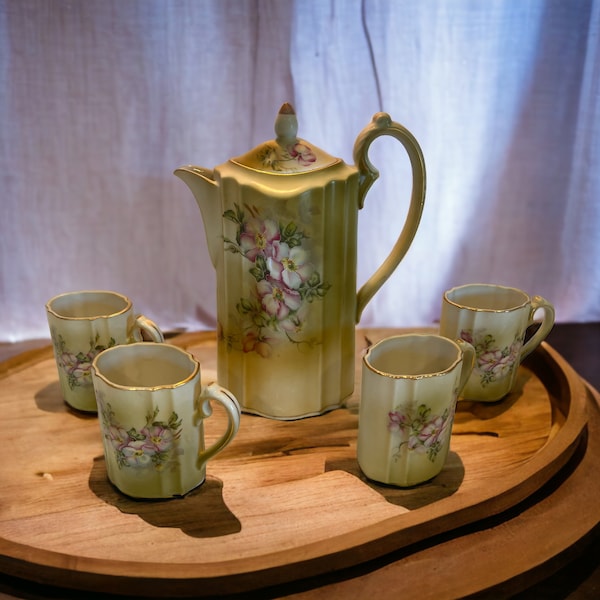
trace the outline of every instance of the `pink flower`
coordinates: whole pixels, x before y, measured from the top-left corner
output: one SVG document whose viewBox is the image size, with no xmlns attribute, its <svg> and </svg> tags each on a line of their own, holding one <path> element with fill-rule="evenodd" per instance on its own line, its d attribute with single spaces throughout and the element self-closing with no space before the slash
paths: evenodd
<svg viewBox="0 0 600 600">
<path fill-rule="evenodd" d="M 256 352 L 264 358 L 269 358 L 271 355 L 272 349 L 266 338 L 260 336 L 255 332 L 251 331 L 251 332 L 246 333 L 242 341 L 243 350 L 245 353 Z"/>
<path fill-rule="evenodd" d="M 510 354 L 504 357 L 501 350 L 497 350 L 493 351 L 489 351 L 482 354 L 478 357 L 478 369 L 484 373 L 487 373 L 491 375 L 495 378 L 503 377 L 509 373 L 513 366 L 515 357 Z"/>
<path fill-rule="evenodd" d="M 303 166 L 307 166 L 316 161 L 316 157 L 311 148 L 304 144 L 300 143 L 292 144 L 288 149 L 290 156 L 297 159 L 299 164 Z"/>
<path fill-rule="evenodd" d="M 147 426 L 140 430 L 140 434 L 146 436 L 145 446 L 151 453 L 158 452 L 167 451 L 173 446 L 174 438 L 172 431 L 165 427 L 158 425 Z"/>
<path fill-rule="evenodd" d="M 272 255 L 267 262 L 268 268 L 273 279 L 281 281 L 289 288 L 294 290 L 299 288 L 302 283 L 306 281 L 313 271 L 313 267 L 307 262 L 308 258 L 307 252 L 299 247 L 290 248 L 288 244 L 276 241 L 272 245 Z"/>
<path fill-rule="evenodd" d="M 77 366 L 78 360 L 75 354 L 68 352 L 64 352 L 59 356 L 59 361 L 61 365 L 65 371 L 69 372 Z"/>
<path fill-rule="evenodd" d="M 417 434 L 413 432 L 409 437 L 408 441 L 407 446 L 409 450 L 414 451 L 419 454 L 423 454 L 427 451 L 427 447 L 423 444 L 421 438 Z"/>
<path fill-rule="evenodd" d="M 425 447 L 429 447 L 439 440 L 445 428 L 446 422 L 440 415 L 424 425 L 420 432 L 418 437 L 421 440 Z"/>
<path fill-rule="evenodd" d="M 397 432 L 405 428 L 408 423 L 408 419 L 407 415 L 399 413 L 398 411 L 392 411 L 388 413 L 389 420 L 388 427 L 389 432 Z"/>
<path fill-rule="evenodd" d="M 468 330 L 462 330 L 460 335 L 461 339 L 473 345 L 474 343 L 472 332 Z"/>
<path fill-rule="evenodd" d="M 87 382 L 91 382 L 91 363 L 80 363 L 70 371 L 70 374 L 78 380 L 80 385 L 82 385 Z"/>
<path fill-rule="evenodd" d="M 128 444 L 120 450 L 127 466 L 136 467 L 144 467 L 150 464 L 152 460 L 151 456 L 156 453 L 154 451 L 146 447 L 146 440 L 129 440 Z"/>
<path fill-rule="evenodd" d="M 279 327 L 284 331 L 295 334 L 301 333 L 304 327 L 304 321 L 305 317 L 306 307 L 300 309 L 293 314 L 289 315 L 278 323 Z"/>
<path fill-rule="evenodd" d="M 263 220 L 255 219 L 250 219 L 245 225 L 243 233 L 240 236 L 240 247 L 244 256 L 254 262 L 257 255 L 261 254 L 265 256 L 269 256 L 272 243 L 280 238 L 280 233 L 279 228 L 276 222 L 270 219 Z"/>
<path fill-rule="evenodd" d="M 112 446 L 117 450 L 121 449 L 128 444 L 130 438 L 128 433 L 123 427 L 117 426 L 111 426 L 107 432 L 107 436 Z"/>
<path fill-rule="evenodd" d="M 59 362 L 65 372 L 71 377 L 77 380 L 77 385 L 83 385 L 91 383 L 91 364 L 97 352 L 90 352 L 82 358 L 78 358 L 78 356 L 69 352 L 63 352 L 59 357 Z"/>
<path fill-rule="evenodd" d="M 275 317 L 279 320 L 285 319 L 291 312 L 300 308 L 302 301 L 299 293 L 286 287 L 275 281 L 269 280 L 263 280 L 257 283 L 257 290 L 259 294 L 263 308 L 269 315 Z"/>
</svg>

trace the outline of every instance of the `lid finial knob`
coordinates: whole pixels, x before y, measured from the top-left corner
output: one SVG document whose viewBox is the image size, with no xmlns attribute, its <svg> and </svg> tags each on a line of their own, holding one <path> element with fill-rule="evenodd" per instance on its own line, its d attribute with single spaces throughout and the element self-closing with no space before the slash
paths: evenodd
<svg viewBox="0 0 600 600">
<path fill-rule="evenodd" d="M 298 124 L 296 114 L 293 107 L 290 103 L 284 103 L 281 107 L 275 121 L 275 133 L 277 137 L 276 141 L 280 144 L 285 145 L 296 140 L 297 136 Z"/>
</svg>

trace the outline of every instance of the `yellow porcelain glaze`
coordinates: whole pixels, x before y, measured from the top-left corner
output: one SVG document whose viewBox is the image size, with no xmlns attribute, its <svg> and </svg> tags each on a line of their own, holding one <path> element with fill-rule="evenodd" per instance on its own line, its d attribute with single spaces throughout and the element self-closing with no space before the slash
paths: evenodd
<svg viewBox="0 0 600 600">
<path fill-rule="evenodd" d="M 99 418 L 108 478 L 124 494 L 137 498 L 168 498 L 184 495 L 204 482 L 207 462 L 232 441 L 239 429 L 240 409 L 236 399 L 227 391 L 215 384 L 202 387 L 200 365 L 190 353 L 169 344 L 143 342 L 107 349 L 93 360 L 92 379 L 99 410 Z M 203 422 L 212 415 L 210 400 L 218 401 L 224 408 L 228 417 L 226 428 L 220 438 L 207 448 L 205 448 Z"/>
<path fill-rule="evenodd" d="M 361 398 L 359 413 L 359 428 L 357 440 L 357 457 L 361 469 L 368 478 L 386 484 L 408 487 L 430 480 L 442 470 L 448 454 L 455 408 L 458 395 L 468 379 L 474 364 L 475 350 L 467 343 L 459 340 L 455 342 L 437 335 L 408 334 L 386 338 L 370 348 L 363 358 Z"/>
<path fill-rule="evenodd" d="M 163 334 L 155 323 L 143 315 L 135 315 L 131 300 L 121 294 L 110 291 L 86 290 L 61 294 L 49 300 L 46 306 L 47 317 L 52 338 L 62 394 L 67 404 L 76 409 L 87 412 L 96 412 L 97 408 L 91 378 L 91 364 L 96 355 L 104 349 L 117 345 L 141 341 L 144 334 L 147 339 L 157 342 L 164 341 Z"/>
</svg>

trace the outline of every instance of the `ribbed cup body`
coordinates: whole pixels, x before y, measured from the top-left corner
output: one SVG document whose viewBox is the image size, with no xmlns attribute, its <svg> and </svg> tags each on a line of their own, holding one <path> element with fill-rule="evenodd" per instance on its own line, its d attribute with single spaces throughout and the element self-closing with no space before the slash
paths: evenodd
<svg viewBox="0 0 600 600">
<path fill-rule="evenodd" d="M 85 291 L 74 293 L 62 294 L 49 301 L 47 305 L 47 318 L 53 343 L 60 385 L 64 400 L 75 409 L 88 412 L 96 412 L 97 408 L 91 377 L 91 365 L 94 358 L 101 350 L 116 345 L 128 343 L 135 320 L 132 304 L 126 297 L 112 292 L 98 291 Z"/>
<path fill-rule="evenodd" d="M 137 498 L 166 498 L 183 495 L 202 483 L 205 478 L 205 463 L 197 458 L 204 449 L 203 424 L 197 413 L 196 401 L 201 392 L 200 369 L 182 350 L 160 344 L 141 343 L 108 350 L 97 357 L 92 373 L 99 411 L 99 419 L 108 478 L 124 494 Z"/>
<path fill-rule="evenodd" d="M 365 475 L 375 481 L 403 487 L 413 486 L 433 478 L 442 470 L 448 455 L 455 408 L 463 370 L 462 352 L 455 343 L 437 336 L 409 335 L 388 338 L 373 346 L 363 358 L 362 378 L 357 445 L 358 462 Z"/>
<path fill-rule="evenodd" d="M 440 334 L 451 339 L 462 339 L 472 344 L 475 348 L 477 355 L 476 365 L 462 393 L 464 399 L 491 402 L 500 400 L 509 393 L 515 384 L 522 355 L 528 348 L 523 348 L 527 328 L 533 321 L 534 310 L 531 298 L 524 292 L 515 288 L 485 284 L 470 284 L 448 290 L 444 295 L 440 323 Z M 536 306 L 546 306 L 543 327 L 528 343 L 529 349 L 533 349 L 551 328 L 554 320 L 554 313 L 550 305 L 544 300 L 537 297 Z"/>
</svg>

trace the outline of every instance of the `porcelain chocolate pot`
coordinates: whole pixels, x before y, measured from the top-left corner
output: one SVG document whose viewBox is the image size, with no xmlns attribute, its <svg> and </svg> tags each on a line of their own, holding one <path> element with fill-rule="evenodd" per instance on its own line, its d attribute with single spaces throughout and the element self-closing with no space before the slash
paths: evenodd
<svg viewBox="0 0 600 600">
<path fill-rule="evenodd" d="M 355 376 L 355 328 L 366 305 L 403 258 L 417 231 L 423 208 L 425 192 L 425 169 L 422 151 L 412 134 L 384 113 L 378 113 L 356 139 L 353 156 L 356 166 L 351 166 L 297 137 L 298 122 L 292 106 L 284 103 L 275 121 L 276 138 L 211 170 L 195 166 L 179 167 L 174 173 L 188 185 L 201 209 L 211 261 L 216 270 L 218 335 L 218 381 L 237 397 L 244 412 L 285 420 L 317 415 L 341 406 L 353 392 Z M 357 293 L 356 284 L 358 214 L 367 192 L 379 174 L 367 158 L 371 142 L 382 135 L 390 135 L 402 143 L 410 159 L 412 171 L 412 192 L 407 216 L 397 241 L 386 260 Z"/>
</svg>

